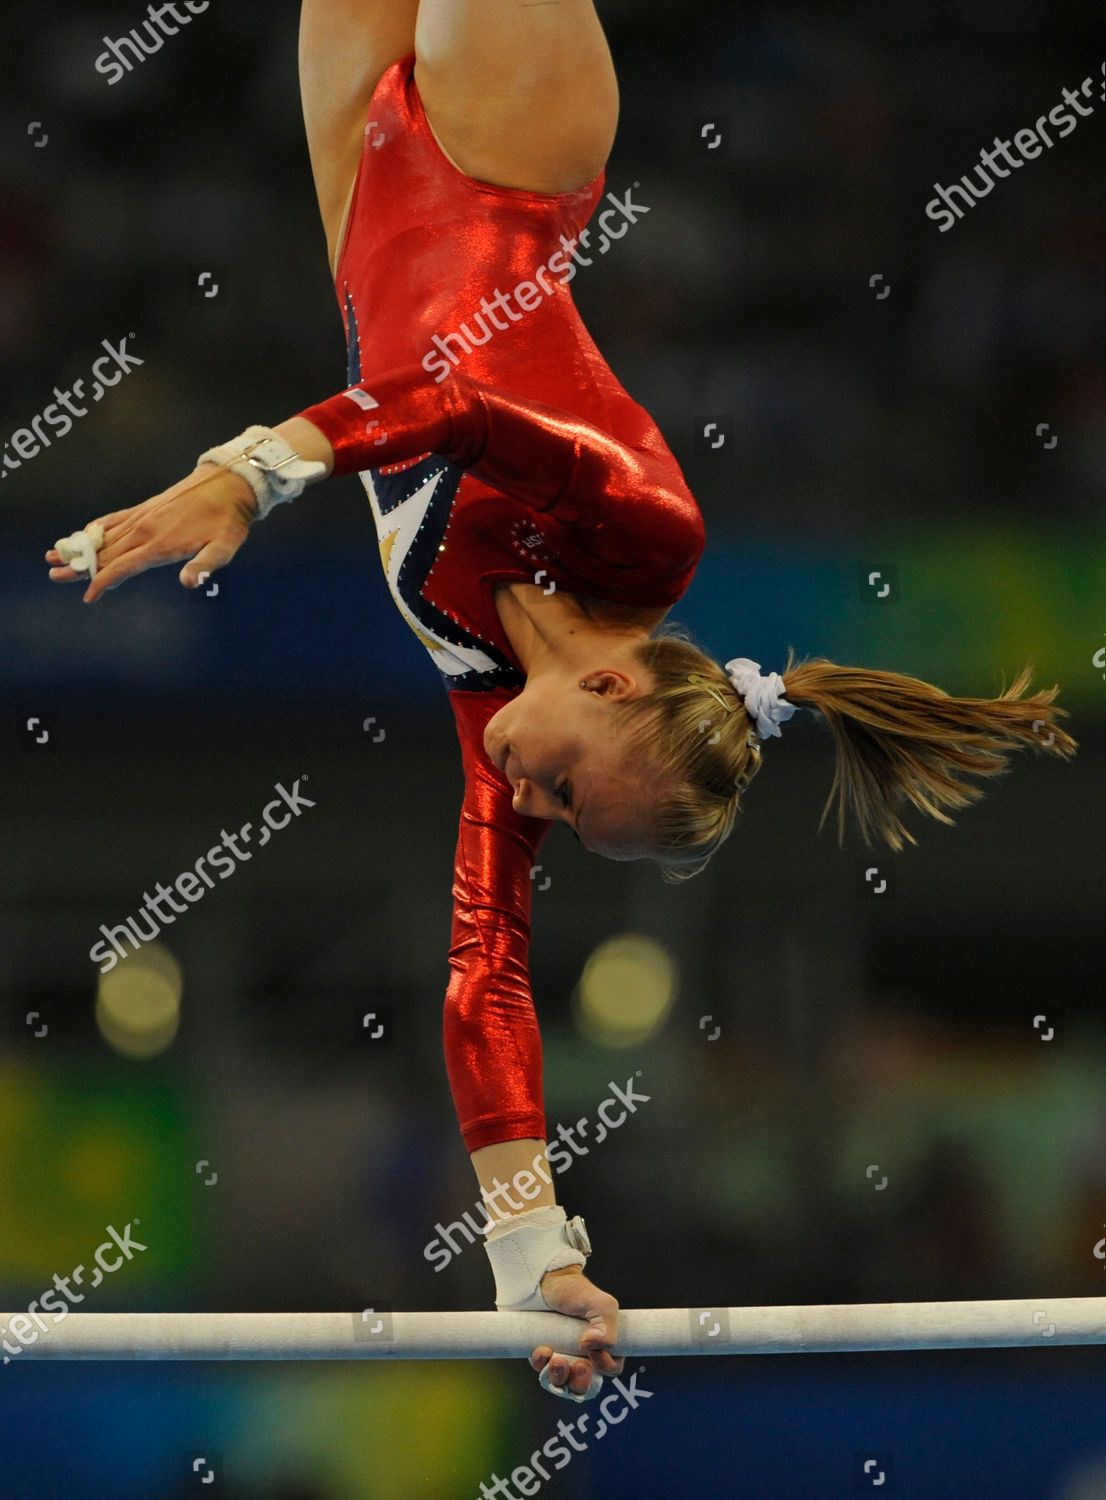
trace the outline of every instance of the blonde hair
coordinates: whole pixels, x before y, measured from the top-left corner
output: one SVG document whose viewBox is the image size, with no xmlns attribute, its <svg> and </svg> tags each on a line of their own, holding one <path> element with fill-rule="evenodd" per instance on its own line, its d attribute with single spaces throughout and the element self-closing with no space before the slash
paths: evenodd
<svg viewBox="0 0 1106 1500">
<path fill-rule="evenodd" d="M 905 802 L 945 824 L 954 823 L 944 809 L 961 809 L 985 794 L 963 776 L 992 777 L 1007 771 L 1009 752 L 1026 747 L 1070 758 L 1078 745 L 1056 722 L 1068 713 L 1053 705 L 1058 686 L 1026 696 L 1032 669 L 1027 665 L 997 699 L 957 698 L 920 679 L 887 671 L 840 665 L 823 658 L 796 660 L 792 650 L 783 673 L 787 701 L 810 708 L 830 727 L 835 743 L 835 774 L 818 830 L 836 805 L 838 844 L 843 843 L 847 810 L 851 810 L 867 846 L 874 832 L 896 851 L 916 842 L 900 818 Z M 635 653 L 654 678 L 654 690 L 622 704 L 631 744 L 673 789 L 663 793 L 656 813 L 664 879 L 681 882 L 699 873 L 732 832 L 747 786 L 762 765 L 764 752 L 754 723 L 722 667 L 699 649 L 679 627 L 664 627 Z"/>
</svg>

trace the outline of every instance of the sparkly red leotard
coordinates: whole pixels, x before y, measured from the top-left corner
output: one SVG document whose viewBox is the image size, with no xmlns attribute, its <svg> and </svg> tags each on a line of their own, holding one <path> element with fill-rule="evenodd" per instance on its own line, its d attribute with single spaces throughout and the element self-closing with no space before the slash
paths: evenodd
<svg viewBox="0 0 1106 1500">
<path fill-rule="evenodd" d="M 625 604 L 670 605 L 684 594 L 704 546 L 703 518 L 655 424 L 619 385 L 586 332 L 568 290 L 590 243 L 585 227 L 603 192 L 603 176 L 579 191 L 553 196 L 480 184 L 454 168 L 433 137 L 415 85 L 413 56 L 388 69 L 374 95 L 336 283 L 349 346 L 349 389 L 301 414 L 321 429 L 335 448 L 337 474 L 360 473 L 372 505 L 387 582 L 402 615 L 429 651 L 445 680 L 457 725 L 466 785 L 456 856 L 444 1035 L 447 1072 L 467 1149 L 545 1134 L 539 1031 L 528 980 L 532 867 L 549 823 L 515 814 L 509 785 L 482 749 L 487 721 L 526 681 L 494 605 L 496 584 L 517 580 Z M 599 222 L 612 229 L 626 222 L 615 208 Z"/>
</svg>

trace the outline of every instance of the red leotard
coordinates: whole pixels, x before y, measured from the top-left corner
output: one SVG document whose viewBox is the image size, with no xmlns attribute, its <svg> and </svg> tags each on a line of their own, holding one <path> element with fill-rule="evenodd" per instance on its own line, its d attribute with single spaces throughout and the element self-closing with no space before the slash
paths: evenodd
<svg viewBox="0 0 1106 1500">
<path fill-rule="evenodd" d="M 514 813 L 510 786 L 482 749 L 488 719 L 523 687 L 526 676 L 499 621 L 495 585 L 516 579 L 616 602 L 668 606 L 684 594 L 705 544 L 702 516 L 655 424 L 618 383 L 590 338 L 567 290 L 589 239 L 584 228 L 603 191 L 603 175 L 582 190 L 554 196 L 481 184 L 454 168 L 433 137 L 414 80 L 413 56 L 390 67 L 375 92 L 336 282 L 349 348 L 349 388 L 300 414 L 322 430 L 336 450 L 335 474 L 359 473 L 371 500 L 388 585 L 399 609 L 445 678 L 458 730 L 466 785 L 455 864 L 449 982 L 444 1011 L 445 1064 L 468 1151 L 510 1139 L 545 1138 L 540 1035 L 528 978 L 532 867 L 549 823 Z"/>
</svg>

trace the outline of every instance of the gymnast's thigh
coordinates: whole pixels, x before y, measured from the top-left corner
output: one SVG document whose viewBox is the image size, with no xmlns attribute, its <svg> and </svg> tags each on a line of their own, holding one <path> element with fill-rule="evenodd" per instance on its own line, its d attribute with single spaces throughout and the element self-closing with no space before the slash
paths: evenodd
<svg viewBox="0 0 1106 1500">
<path fill-rule="evenodd" d="M 570 192 L 589 183 L 605 165 L 617 128 L 618 87 L 611 55 L 592 0 L 563 0 L 538 6 L 519 0 L 420 0 L 416 31 L 416 80 L 429 120 L 441 145 L 461 170 L 482 181 L 540 192 Z"/>
</svg>

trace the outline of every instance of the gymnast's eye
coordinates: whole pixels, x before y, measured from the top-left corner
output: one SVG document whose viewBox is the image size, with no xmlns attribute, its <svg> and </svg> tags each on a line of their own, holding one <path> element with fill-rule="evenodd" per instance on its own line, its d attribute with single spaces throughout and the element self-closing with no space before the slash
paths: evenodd
<svg viewBox="0 0 1106 1500">
<path fill-rule="evenodd" d="M 563 807 L 567 809 L 571 808 L 572 803 L 571 792 L 571 783 L 566 780 L 561 783 L 557 789 L 557 794 L 561 801 Z"/>
</svg>

